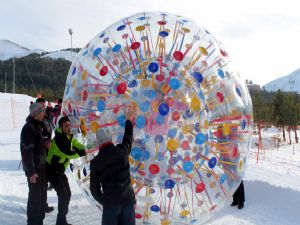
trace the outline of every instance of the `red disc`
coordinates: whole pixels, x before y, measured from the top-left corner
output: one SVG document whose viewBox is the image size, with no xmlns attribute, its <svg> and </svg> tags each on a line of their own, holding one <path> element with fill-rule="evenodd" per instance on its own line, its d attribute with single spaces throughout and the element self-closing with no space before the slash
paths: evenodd
<svg viewBox="0 0 300 225">
<path fill-rule="evenodd" d="M 228 56 L 227 52 L 221 49 L 220 52 L 221 53 L 223 57 L 227 57 Z"/>
<path fill-rule="evenodd" d="M 218 102 L 221 103 L 224 101 L 224 96 L 221 92 L 217 92 L 216 95 Z"/>
<path fill-rule="evenodd" d="M 127 88 L 127 86 L 125 82 L 120 82 L 122 83 L 118 84 L 117 89 L 118 94 L 124 94 L 126 92 Z"/>
<path fill-rule="evenodd" d="M 88 92 L 89 91 L 85 90 L 83 92 L 83 98 L 82 96 L 84 102 L 85 101 L 86 101 L 88 97 Z"/>
<path fill-rule="evenodd" d="M 158 165 L 156 164 L 151 164 L 149 167 L 149 172 L 154 175 L 158 173 L 159 173 L 160 169 Z"/>
<path fill-rule="evenodd" d="M 103 66 L 100 70 L 99 72 L 101 76 L 105 76 L 108 72 L 108 67 L 107 66 Z"/>
<path fill-rule="evenodd" d="M 184 56 L 182 52 L 178 51 L 176 51 L 173 53 L 173 57 L 178 61 L 182 61 Z"/>
<path fill-rule="evenodd" d="M 234 146 L 233 150 L 232 155 L 234 158 L 237 157 L 238 153 L 238 147 L 236 146 Z"/>
<path fill-rule="evenodd" d="M 136 213 L 135 216 L 136 219 L 141 219 L 142 217 L 142 215 L 138 213 Z"/>
<path fill-rule="evenodd" d="M 191 161 L 191 160 L 190 156 L 185 156 L 183 159 L 184 163 L 185 162 Z"/>
<path fill-rule="evenodd" d="M 189 149 L 189 142 L 186 140 L 184 140 L 181 144 L 182 149 L 187 150 Z"/>
<path fill-rule="evenodd" d="M 201 193 L 203 190 L 204 192 L 205 186 L 206 185 L 202 182 L 196 185 L 196 193 Z"/>
<path fill-rule="evenodd" d="M 158 21 L 157 23 L 160 25 L 164 25 L 168 22 L 166 21 Z"/>
<path fill-rule="evenodd" d="M 174 111 L 172 114 L 172 120 L 174 121 L 178 121 L 180 118 L 180 113 L 178 111 Z"/>
<path fill-rule="evenodd" d="M 113 109 L 113 113 L 115 113 L 115 114 L 119 112 L 120 107 L 118 106 Z"/>
<path fill-rule="evenodd" d="M 172 168 L 168 168 L 167 171 L 168 174 L 171 175 L 176 171 Z"/>
<path fill-rule="evenodd" d="M 166 103 L 169 107 L 172 107 L 174 103 L 174 98 L 168 97 L 167 96 Z"/>
<path fill-rule="evenodd" d="M 138 42 L 133 42 L 131 45 L 131 49 L 134 50 L 138 49 L 140 47 L 140 43 Z"/>
<path fill-rule="evenodd" d="M 144 172 L 140 170 L 138 172 L 141 176 L 145 176 L 146 175 L 145 172 Z"/>
<path fill-rule="evenodd" d="M 157 81 L 161 81 L 160 82 L 164 80 L 164 76 L 162 75 L 156 75 L 156 77 L 155 77 Z"/>
</svg>

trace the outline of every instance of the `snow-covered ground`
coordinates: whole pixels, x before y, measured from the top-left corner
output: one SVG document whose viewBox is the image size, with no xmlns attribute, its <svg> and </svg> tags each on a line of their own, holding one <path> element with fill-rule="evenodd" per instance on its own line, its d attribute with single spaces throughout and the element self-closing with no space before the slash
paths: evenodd
<svg viewBox="0 0 300 225">
<path fill-rule="evenodd" d="M 273 147 L 272 137 L 278 134 L 276 129 L 269 129 L 263 133 L 263 149 L 260 154 L 258 165 L 256 162 L 256 154 L 257 150 L 254 146 L 251 150 L 249 163 L 244 181 L 246 198 L 245 207 L 242 211 L 228 206 L 213 216 L 206 224 L 213 225 L 240 225 L 245 224 L 268 225 L 272 224 L 293 225 L 298 225 L 300 221 L 300 144 L 289 145 L 286 143 L 281 142 L 278 150 Z M 28 189 L 26 179 L 22 169 L 18 169 L 20 161 L 19 140 L 20 131 L 27 115 L 29 102 L 33 100 L 30 96 L 6 94 L 0 93 L 0 225 L 22 225 L 26 224 L 26 209 Z M 100 211 L 86 200 L 85 195 L 81 192 L 69 170 L 68 175 L 72 193 L 68 216 L 69 223 L 80 225 L 92 225 L 101 224 L 101 218 Z M 57 198 L 54 191 L 48 191 L 48 202 L 55 207 L 55 211 L 47 214 L 43 224 L 50 225 L 55 224 L 57 209 Z"/>
</svg>

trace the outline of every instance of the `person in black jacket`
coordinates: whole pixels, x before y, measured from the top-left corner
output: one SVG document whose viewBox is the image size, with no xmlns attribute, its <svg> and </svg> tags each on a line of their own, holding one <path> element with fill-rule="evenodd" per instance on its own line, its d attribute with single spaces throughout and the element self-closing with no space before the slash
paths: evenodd
<svg viewBox="0 0 300 225">
<path fill-rule="evenodd" d="M 233 196 L 233 203 L 232 201 L 231 206 L 236 206 L 237 204 L 238 208 L 239 209 L 245 208 L 244 207 L 245 197 L 243 181 L 242 181 L 239 186 L 237 190 L 235 192 Z"/>
<path fill-rule="evenodd" d="M 99 152 L 95 158 L 90 162 L 90 188 L 92 196 L 103 206 L 102 225 L 135 225 L 135 213 L 134 208 L 135 202 L 135 195 L 131 183 L 128 157 L 131 151 L 133 139 L 133 126 L 131 121 L 130 121 L 135 112 L 134 108 L 129 108 L 126 114 L 125 131 L 122 143 L 115 146 L 112 142 L 112 136 L 107 128 L 102 128 L 97 131 L 97 139 L 99 146 Z"/>
<path fill-rule="evenodd" d="M 48 137 L 44 137 L 43 132 L 44 125 L 43 122 L 45 111 L 44 107 L 40 103 L 34 102 L 29 106 L 30 115 L 27 117 L 26 122 L 22 129 L 20 139 L 20 147 L 22 159 L 23 169 L 26 175 L 29 189 L 27 207 L 27 225 L 42 225 L 45 215 L 45 211 L 47 191 L 47 182 L 45 170 L 46 160 L 46 148 L 45 139 Z"/>
<path fill-rule="evenodd" d="M 46 145 L 46 153 L 47 153 L 50 147 L 50 145 L 52 137 L 52 130 L 53 130 L 51 114 L 50 114 L 49 110 L 47 111 L 46 107 L 46 103 L 45 99 L 41 98 L 37 98 L 36 101 L 37 102 L 41 104 L 45 109 L 45 115 L 43 120 L 44 124 L 43 131 L 45 137 L 46 135 L 47 139 L 45 139 Z M 45 212 L 48 213 L 54 210 L 54 208 L 53 206 L 49 206 L 47 202 L 46 201 Z M 48 190 L 52 189 L 51 185 L 47 187 L 47 191 Z"/>
</svg>

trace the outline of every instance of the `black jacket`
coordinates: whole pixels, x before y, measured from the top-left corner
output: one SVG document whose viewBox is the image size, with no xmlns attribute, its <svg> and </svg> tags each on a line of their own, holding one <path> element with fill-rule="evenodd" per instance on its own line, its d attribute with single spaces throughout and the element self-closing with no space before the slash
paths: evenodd
<svg viewBox="0 0 300 225">
<path fill-rule="evenodd" d="M 29 177 L 36 173 L 41 169 L 45 169 L 46 159 L 46 155 L 45 140 L 48 137 L 43 135 L 45 134 L 44 130 L 44 126 L 43 122 L 38 121 L 29 116 L 26 120 L 26 124 L 22 128 L 20 139 L 20 147 L 22 159 L 23 169 L 27 177 Z"/>
<path fill-rule="evenodd" d="M 91 161 L 90 166 L 90 187 L 91 193 L 96 200 L 101 204 L 110 203 L 135 203 L 135 197 L 133 189 L 131 185 L 130 172 L 130 167 L 128 157 L 130 153 L 133 140 L 133 126 L 131 122 L 127 120 L 125 124 L 125 131 L 122 143 L 115 146 L 113 143 L 107 143 L 101 146 L 100 147 L 98 155 Z"/>
</svg>

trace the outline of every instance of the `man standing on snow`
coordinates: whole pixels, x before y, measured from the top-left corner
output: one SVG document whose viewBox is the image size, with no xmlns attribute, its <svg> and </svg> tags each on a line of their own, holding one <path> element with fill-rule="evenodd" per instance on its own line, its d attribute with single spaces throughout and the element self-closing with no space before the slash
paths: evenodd
<svg viewBox="0 0 300 225">
<path fill-rule="evenodd" d="M 37 102 L 41 104 L 45 109 L 45 114 L 43 122 L 44 122 L 43 132 L 43 136 L 48 138 L 44 139 L 46 146 L 46 155 L 48 151 L 49 150 L 52 137 L 52 131 L 54 126 L 52 124 L 52 119 L 51 115 L 48 109 L 48 113 L 45 105 L 46 103 L 45 99 L 41 98 L 37 98 L 36 101 Z M 54 208 L 53 206 L 49 206 L 47 202 L 46 201 L 45 212 L 48 213 L 54 210 Z M 49 190 L 49 187 L 46 188 Z M 50 187 L 51 189 L 51 186 Z M 46 198 L 47 200 L 47 197 Z"/>
<path fill-rule="evenodd" d="M 43 121 L 45 114 L 45 109 L 39 102 L 34 102 L 29 106 L 30 115 L 27 117 L 26 122 L 22 129 L 20 139 L 20 147 L 22 159 L 23 169 L 26 175 L 29 189 L 27 207 L 27 225 L 42 225 L 45 215 L 45 211 L 47 191 L 47 182 L 45 170 L 46 162 L 46 145 L 45 141 L 47 137 L 43 137 L 43 130 L 44 126 Z"/>
<path fill-rule="evenodd" d="M 70 225 L 67 221 L 66 216 L 68 212 L 68 207 L 71 196 L 71 192 L 68 181 L 67 177 L 64 173 L 70 162 L 70 159 L 74 159 L 85 155 L 85 146 L 76 140 L 71 133 L 71 125 L 70 121 L 68 117 L 61 117 L 58 123 L 59 127 L 55 131 L 55 136 L 52 141 L 47 157 L 47 173 L 48 179 L 51 184 L 57 193 L 58 199 L 58 213 L 57 218 L 56 225 Z"/>
<path fill-rule="evenodd" d="M 135 113 L 131 108 L 126 114 L 125 131 L 122 143 L 115 146 L 112 142 L 112 136 L 107 128 L 102 128 L 98 130 L 96 135 L 99 146 L 99 154 L 90 162 L 90 188 L 92 196 L 103 206 L 102 225 L 135 225 L 135 213 L 134 209 L 135 199 L 135 195 L 131 183 L 128 157 L 131 151 L 133 139 L 133 126 L 131 120 Z"/>
</svg>

